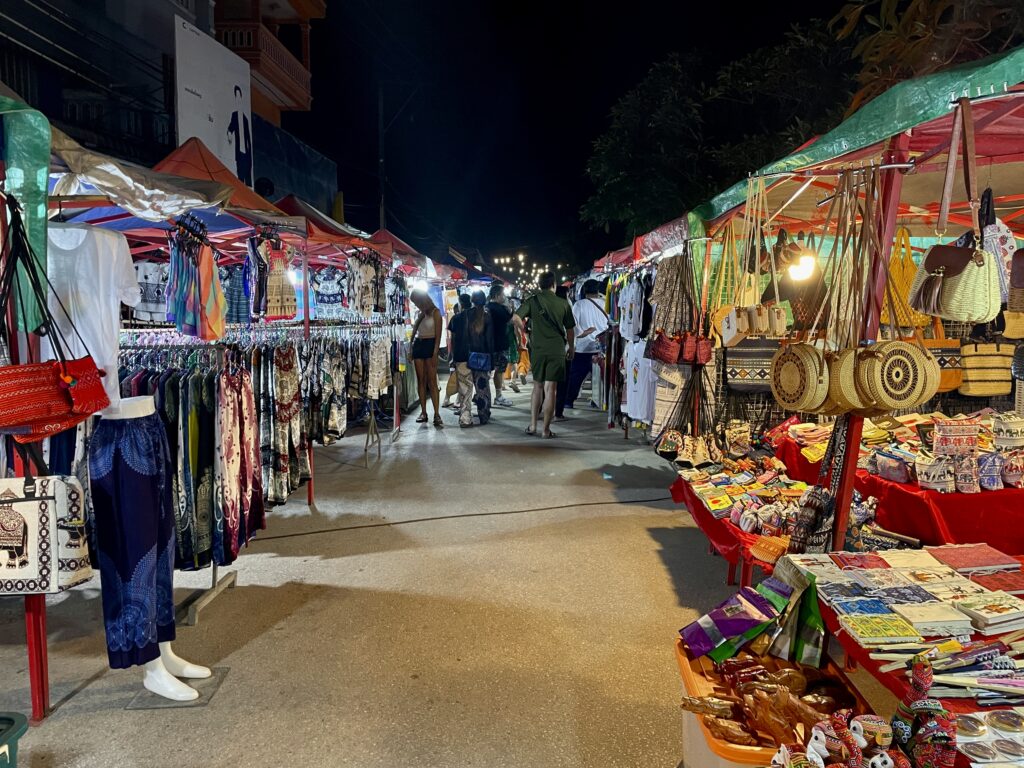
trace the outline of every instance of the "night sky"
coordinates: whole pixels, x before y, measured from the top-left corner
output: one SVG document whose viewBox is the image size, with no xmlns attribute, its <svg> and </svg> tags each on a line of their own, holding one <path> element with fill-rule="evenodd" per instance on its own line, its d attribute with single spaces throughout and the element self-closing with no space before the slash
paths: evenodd
<svg viewBox="0 0 1024 768">
<path fill-rule="evenodd" d="M 473 0 L 332 0 L 326 19 L 313 23 L 313 111 L 286 116 L 284 126 L 339 163 L 339 182 L 346 195 L 346 220 L 372 233 L 377 227 L 377 85 L 384 82 L 388 227 L 428 254 L 451 243 L 495 256 L 526 248 L 533 258 L 559 258 L 558 243 L 574 242 L 582 264 L 621 244 L 620 235 L 594 232 L 579 222 L 578 209 L 591 191 L 584 170 L 593 140 L 606 128 L 611 105 L 642 78 L 651 64 L 672 51 L 698 50 L 710 72 L 743 52 L 768 42 L 795 21 L 832 16 L 840 1 L 775 3 L 770 12 L 744 13 L 737 4 L 718 2 L 696 4 L 634 0 L 608 14 L 593 3 Z"/>
</svg>

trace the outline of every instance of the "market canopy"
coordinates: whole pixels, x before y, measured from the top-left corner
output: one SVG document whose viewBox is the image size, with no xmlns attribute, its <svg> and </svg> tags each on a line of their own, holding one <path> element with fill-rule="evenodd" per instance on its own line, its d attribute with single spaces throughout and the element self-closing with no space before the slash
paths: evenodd
<svg viewBox="0 0 1024 768">
<path fill-rule="evenodd" d="M 886 161 L 891 139 L 905 133 L 909 161 L 900 198 L 899 221 L 916 235 L 934 235 L 952 122 L 957 99 L 965 95 L 974 98 L 972 109 L 975 125 L 978 174 L 980 187 L 992 186 L 998 215 L 1018 234 L 1024 234 L 1024 80 L 1024 46 L 986 59 L 900 83 L 861 108 L 836 128 L 788 156 L 757 171 L 769 183 L 768 208 L 774 213 L 783 209 L 776 220 L 782 225 L 821 224 L 827 210 L 821 199 L 834 192 L 836 170 Z M 748 181 L 739 182 L 695 210 L 695 214 L 712 225 L 740 212 L 746 200 Z M 969 212 L 961 179 L 957 178 L 950 222 L 960 226 L 969 225 Z"/>
<path fill-rule="evenodd" d="M 152 170 L 87 149 L 59 129 L 52 128 L 50 174 L 57 178 L 51 189 L 51 196 L 57 198 L 50 206 L 72 209 L 79 207 L 82 197 L 95 196 L 102 202 L 107 201 L 140 219 L 157 222 L 173 218 L 193 209 L 224 205 L 231 198 L 233 187 L 220 181 L 188 178 Z"/>
<path fill-rule="evenodd" d="M 274 203 L 277 208 L 288 215 L 303 217 L 306 223 L 306 233 L 308 241 L 353 246 L 370 246 L 368 234 L 340 222 L 321 212 L 309 203 L 291 194 Z"/>
</svg>

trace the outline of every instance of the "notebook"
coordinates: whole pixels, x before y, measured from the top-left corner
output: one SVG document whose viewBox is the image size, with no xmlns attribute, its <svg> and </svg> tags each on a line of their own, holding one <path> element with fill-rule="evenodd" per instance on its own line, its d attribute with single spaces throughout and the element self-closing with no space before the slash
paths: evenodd
<svg viewBox="0 0 1024 768">
<path fill-rule="evenodd" d="M 840 624 L 860 645 L 880 645 L 902 643 L 921 642 L 923 639 L 910 623 L 901 617 L 895 615 L 883 616 L 861 615 L 840 616 Z"/>
<path fill-rule="evenodd" d="M 834 552 L 829 555 L 838 566 L 843 569 L 886 569 L 890 567 L 879 555 L 872 553 L 840 552 Z"/>
<path fill-rule="evenodd" d="M 931 568 L 917 568 L 901 569 L 901 573 L 910 583 L 919 585 L 928 588 L 929 586 L 945 582 L 958 582 L 964 578 L 954 570 L 945 565 Z"/>
<path fill-rule="evenodd" d="M 866 597 L 868 596 L 868 590 L 862 585 L 858 583 L 852 583 L 836 582 L 817 585 L 818 594 L 822 599 L 831 604 L 838 600 L 847 600 Z"/>
<path fill-rule="evenodd" d="M 949 604 L 936 602 L 927 604 L 911 605 L 894 605 L 892 611 L 905 619 L 922 635 L 926 637 L 970 635 L 973 631 L 972 619 Z"/>
<path fill-rule="evenodd" d="M 949 545 L 938 547 L 928 547 L 927 551 L 937 560 L 961 573 L 987 573 L 1001 571 L 1020 571 L 1022 562 L 984 543 L 969 544 Z"/>
<path fill-rule="evenodd" d="M 884 588 L 902 586 L 908 586 L 912 583 L 898 570 L 885 568 L 887 569 L 855 570 L 843 571 L 855 581 L 863 585 L 870 591 Z"/>
<path fill-rule="evenodd" d="M 886 604 L 879 599 L 872 597 L 864 597 L 848 600 L 837 600 L 831 605 L 838 615 L 890 615 L 894 612 Z"/>
<path fill-rule="evenodd" d="M 973 595 L 956 602 L 956 607 L 961 611 L 974 619 L 974 626 L 982 629 L 998 625 L 1024 620 L 1024 602 L 1019 598 L 1000 591 L 985 594 Z"/>
<path fill-rule="evenodd" d="M 991 591 L 1003 591 L 1012 595 L 1024 595 L 1024 571 L 1006 571 L 997 573 L 976 575 L 972 578 L 973 582 Z"/>
<path fill-rule="evenodd" d="M 923 569 L 938 567 L 943 565 L 931 555 L 928 551 L 919 549 L 899 549 L 880 552 L 879 556 L 892 568 L 910 568 Z"/>
<path fill-rule="evenodd" d="M 937 602 L 939 599 L 921 586 L 908 584 L 904 586 L 894 586 L 875 590 L 870 594 L 888 605 L 906 604 L 919 604 Z"/>
</svg>

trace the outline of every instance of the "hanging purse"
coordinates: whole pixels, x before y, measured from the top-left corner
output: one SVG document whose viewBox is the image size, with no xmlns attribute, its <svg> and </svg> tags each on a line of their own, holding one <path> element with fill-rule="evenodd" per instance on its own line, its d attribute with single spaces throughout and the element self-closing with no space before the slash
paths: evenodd
<svg viewBox="0 0 1024 768">
<path fill-rule="evenodd" d="M 1008 301 L 1008 309 L 1015 312 L 1024 312 L 1024 249 L 1018 248 L 1012 255 L 1011 260 Z"/>
<path fill-rule="evenodd" d="M 648 347 L 651 358 L 670 365 L 677 365 L 682 349 L 682 345 L 681 340 L 677 337 L 668 336 L 662 332 L 658 332 L 653 341 L 649 342 Z"/>
<path fill-rule="evenodd" d="M 13 434 L 18 443 L 33 442 L 74 426 L 110 404 L 101 379 L 101 374 L 91 356 L 71 360 L 67 352 L 68 343 L 49 309 L 48 294 L 43 281 L 53 290 L 27 237 L 20 203 L 12 196 L 8 196 L 9 223 L 8 236 L 3 247 L 3 268 L 0 274 L 0 316 L 6 317 L 11 303 L 18 294 L 20 281 L 25 280 L 44 316 L 38 332 L 47 335 L 57 360 L 0 367 L 0 433 Z M 70 323 L 71 317 L 57 297 L 58 306 Z M 83 347 L 85 343 L 72 322 L 71 327 Z"/>
<path fill-rule="evenodd" d="M 970 100 L 962 97 L 954 114 L 950 146 L 937 225 L 939 238 L 947 226 L 956 166 L 956 144 L 962 140 L 965 185 L 971 210 L 976 247 L 938 244 L 930 248 L 916 274 L 911 290 L 910 307 L 927 314 L 962 322 L 987 323 L 995 319 L 1001 309 L 1001 297 L 999 269 L 1003 268 L 996 257 L 982 250 L 975 158 L 974 128 Z"/>
<path fill-rule="evenodd" d="M 1013 382 L 1011 368 L 1015 352 L 1014 346 L 1008 343 L 989 343 L 969 342 L 962 345 L 961 352 L 963 375 L 959 390 L 960 395 L 976 397 L 997 397 L 1010 395 Z"/>
<path fill-rule="evenodd" d="M 961 355 L 961 342 L 957 339 L 946 339 L 944 327 L 940 319 L 936 317 L 932 319 L 933 339 L 923 338 L 922 343 L 935 357 L 940 370 L 940 381 L 937 391 L 941 393 L 953 391 L 960 386 L 963 375 Z"/>
<path fill-rule="evenodd" d="M 53 594 L 88 580 L 93 574 L 88 555 L 84 525 L 84 494 L 77 478 L 59 476 L 33 477 L 29 462 L 25 459 L 26 477 L 0 480 L 0 595 Z"/>
<path fill-rule="evenodd" d="M 913 256 L 909 230 L 901 226 L 895 234 L 894 243 L 889 265 L 889 273 L 896 300 L 896 312 L 895 323 L 891 317 L 889 307 L 883 304 L 879 321 L 884 325 L 894 324 L 900 327 L 927 327 L 932 319 L 929 315 L 916 311 L 909 306 L 908 299 L 917 268 Z"/>
</svg>

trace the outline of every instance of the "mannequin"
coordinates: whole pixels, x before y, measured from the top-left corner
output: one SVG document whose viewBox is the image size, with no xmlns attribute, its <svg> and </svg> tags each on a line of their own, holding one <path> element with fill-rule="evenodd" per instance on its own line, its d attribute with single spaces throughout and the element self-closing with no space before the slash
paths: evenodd
<svg viewBox="0 0 1024 768">
<path fill-rule="evenodd" d="M 195 689 L 178 679 L 208 679 L 212 674 L 209 668 L 191 663 L 178 657 L 172 649 L 172 643 L 168 640 L 158 642 L 159 652 L 158 657 L 142 664 L 144 671 L 143 684 L 146 689 L 165 698 L 176 701 L 192 701 L 198 698 L 199 694 Z M 143 419 L 156 413 L 155 403 L 152 396 L 122 398 L 118 405 L 109 408 L 101 414 L 103 422 Z"/>
</svg>

